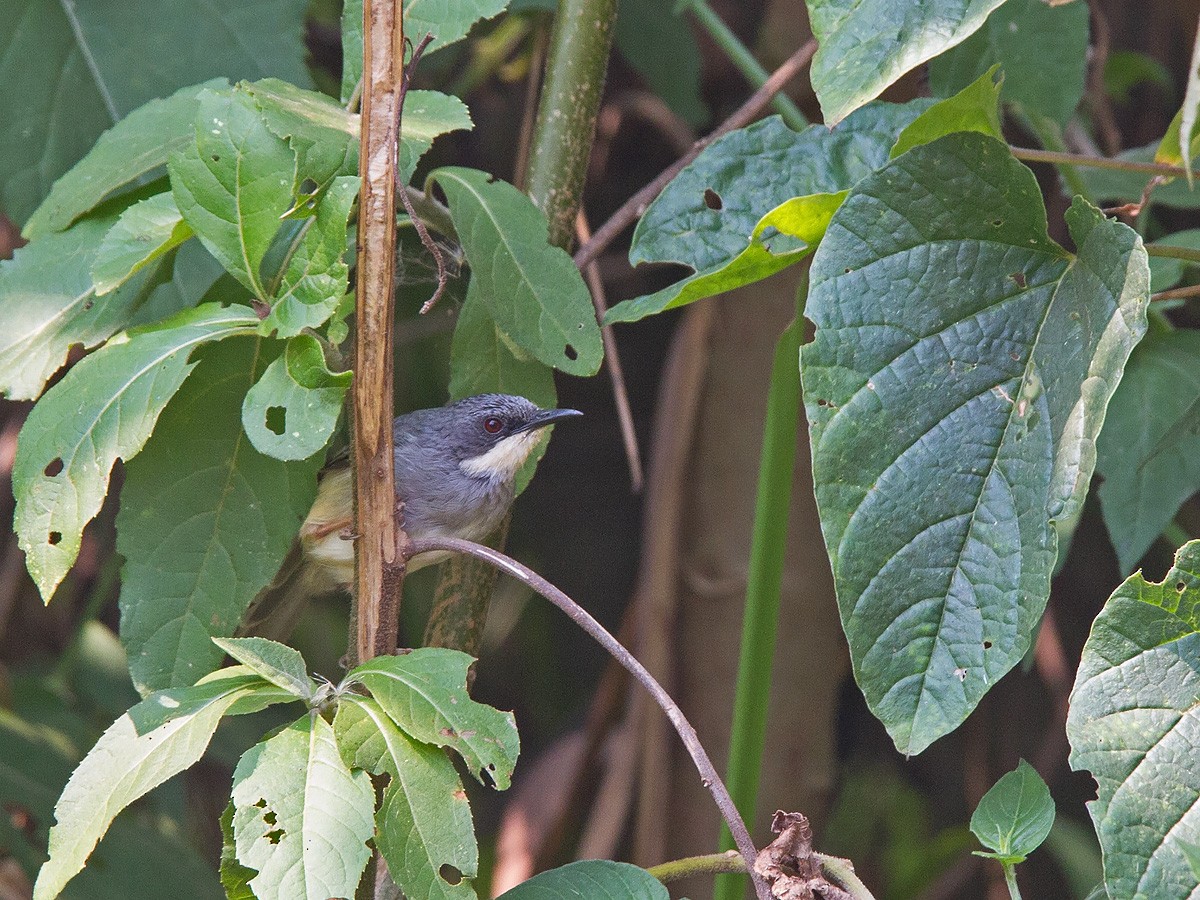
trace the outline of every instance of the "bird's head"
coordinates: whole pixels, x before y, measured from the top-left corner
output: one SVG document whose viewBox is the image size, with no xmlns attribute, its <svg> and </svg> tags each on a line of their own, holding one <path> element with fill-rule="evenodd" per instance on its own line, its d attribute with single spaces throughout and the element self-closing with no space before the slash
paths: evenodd
<svg viewBox="0 0 1200 900">
<path fill-rule="evenodd" d="M 544 428 L 564 418 L 582 415 L 579 411 L 572 409 L 542 409 L 523 397 L 503 394 L 483 394 L 460 400 L 443 408 L 451 441 L 461 470 L 470 477 L 492 481 L 506 481 L 512 479 L 535 447 Z"/>
</svg>

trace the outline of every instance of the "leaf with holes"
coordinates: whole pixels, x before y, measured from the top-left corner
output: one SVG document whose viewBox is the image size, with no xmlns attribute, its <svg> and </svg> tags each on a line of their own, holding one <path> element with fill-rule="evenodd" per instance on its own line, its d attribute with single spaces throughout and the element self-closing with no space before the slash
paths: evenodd
<svg viewBox="0 0 1200 900">
<path fill-rule="evenodd" d="M 143 447 L 164 407 L 194 367 L 188 356 L 200 344 L 253 330 L 259 321 L 250 308 L 203 304 L 156 325 L 119 336 L 72 368 L 36 405 L 21 430 L 13 471 L 13 487 L 17 500 L 14 525 L 26 554 L 27 567 L 47 603 L 78 555 L 83 527 L 99 511 L 115 460 L 132 458 Z"/>
<path fill-rule="evenodd" d="M 241 428 L 241 407 L 247 391 L 266 367 L 277 344 L 257 338 L 237 338 L 204 350 L 194 378 L 189 378 L 161 416 L 143 452 L 128 463 L 117 520 L 117 550 L 125 557 L 121 581 L 121 639 L 128 652 L 130 674 L 140 691 L 190 683 L 220 665 L 224 653 L 210 639 L 233 635 L 249 603 L 275 576 L 316 493 L 318 459 L 287 464 L 257 452 Z"/>
<path fill-rule="evenodd" d="M 418 741 L 455 750 L 467 763 L 473 775 L 482 782 L 489 779 L 499 789 L 507 789 L 519 751 L 519 740 L 513 715 L 473 701 L 465 689 L 468 669 L 474 660 L 468 654 L 441 648 L 420 648 L 404 655 L 377 657 L 353 669 L 347 676 L 348 681 L 363 684 L 379 704 L 405 733 Z"/>
<path fill-rule="evenodd" d="M 1146 254 L 1137 234 L 1078 199 L 1066 214 L 1077 257 L 1051 242 L 1037 182 L 1000 141 L 977 134 L 955 134 L 909 151 L 858 184 L 834 217 L 814 259 L 806 314 L 816 323 L 816 339 L 802 349 L 803 388 L 812 444 L 816 495 L 855 675 L 869 705 L 903 753 L 915 754 L 959 726 L 993 684 L 1025 655 L 1046 602 L 1057 553 L 1056 526 L 1067 528 L 1079 515 L 1095 460 L 1094 442 L 1129 353 L 1144 331 L 1149 277 Z"/>
<path fill-rule="evenodd" d="M 127 208 L 106 234 L 97 251 L 92 273 L 96 295 L 101 296 L 109 293 L 125 282 L 137 272 L 189 239 L 193 233 L 190 227 L 184 223 L 172 195 L 168 192 L 150 197 Z"/>
<path fill-rule="evenodd" d="M 325 447 L 336 426 L 345 393 L 352 379 L 352 372 L 333 373 L 328 370 L 321 345 L 312 335 L 302 334 L 290 339 L 283 354 L 269 365 L 261 378 L 247 393 L 242 408 L 242 424 L 254 447 L 266 455 L 282 460 L 306 460 Z"/>
<path fill-rule="evenodd" d="M 349 693 L 342 697 L 334 724 L 339 748 L 348 766 L 391 777 L 376 817 L 376 844 L 384 857 L 390 874 L 407 896 L 439 900 L 476 897 L 467 879 L 477 876 L 478 854 L 469 802 L 452 762 L 442 750 L 417 742 L 401 731 L 375 701 Z"/>
<path fill-rule="evenodd" d="M 471 280 L 478 280 L 480 292 L 498 328 L 512 343 L 545 364 L 575 375 L 591 375 L 598 371 L 603 354 L 600 332 L 588 290 L 568 253 L 548 243 L 546 219 L 525 195 L 505 182 L 492 180 L 485 172 L 449 166 L 431 172 L 426 186 L 436 183 L 446 193 L 454 225 L 471 269 Z"/>
<path fill-rule="evenodd" d="M 929 143 L 941 137 L 958 132 L 976 132 L 1003 140 L 999 103 L 1005 75 L 998 73 L 998 66 L 994 65 L 955 95 L 932 105 L 902 131 L 890 153 L 892 159 L 914 147 Z"/>
<path fill-rule="evenodd" d="M 981 799 L 970 821 L 971 830 L 981 843 L 992 851 L 989 855 L 1009 864 L 1020 863 L 1042 843 L 1049 834 L 1055 818 L 1055 807 L 1049 789 L 1032 766 L 1022 759 L 1017 768 L 1001 777 L 985 794 Z"/>
<path fill-rule="evenodd" d="M 248 882 L 259 900 L 322 900 L 353 897 L 370 854 L 367 844 L 374 832 L 374 791 L 367 772 L 350 770 L 341 758 L 332 726 L 314 711 L 247 751 L 240 760 L 233 776 L 233 829 L 237 861 L 258 873 Z"/>
<path fill-rule="evenodd" d="M 1176 552 L 1175 564 L 1162 583 L 1147 582 L 1138 572 L 1118 587 L 1094 622 L 1082 656 L 1071 698 L 1067 725 L 1072 769 L 1089 771 L 1098 783 L 1098 797 L 1088 805 L 1104 856 L 1105 882 L 1109 896 L 1184 900 L 1195 895 L 1197 877 L 1192 868 L 1188 844 L 1195 844 L 1200 833 L 1200 783 L 1195 766 L 1186 763 L 1194 757 L 1196 723 L 1200 714 L 1200 604 L 1200 542 L 1192 541 Z"/>
<path fill-rule="evenodd" d="M 208 250 L 256 297 L 265 301 L 271 296 L 262 283 L 260 265 L 279 227 L 281 216 L 291 207 L 295 156 L 285 141 L 268 130 L 251 97 L 240 91 L 218 93 L 207 91 L 201 93 L 194 129 L 195 140 L 170 158 L 169 170 L 176 203 L 185 220 Z"/>
<path fill-rule="evenodd" d="M 606 860 L 586 860 L 572 863 L 538 874 L 501 895 L 497 900 L 572 900 L 583 897 L 603 897 L 607 900 L 668 900 L 669 894 L 665 886 L 647 871 L 634 865 Z"/>
</svg>

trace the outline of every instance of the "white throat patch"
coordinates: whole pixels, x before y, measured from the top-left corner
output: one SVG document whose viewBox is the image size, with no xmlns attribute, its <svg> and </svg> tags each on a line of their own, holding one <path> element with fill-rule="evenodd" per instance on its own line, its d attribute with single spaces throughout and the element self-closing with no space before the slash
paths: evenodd
<svg viewBox="0 0 1200 900">
<path fill-rule="evenodd" d="M 467 459 L 460 463 L 460 469 L 466 474 L 474 478 L 485 477 L 503 480 L 511 479 L 525 462 L 541 436 L 541 428 L 506 437 L 483 454 Z"/>
</svg>

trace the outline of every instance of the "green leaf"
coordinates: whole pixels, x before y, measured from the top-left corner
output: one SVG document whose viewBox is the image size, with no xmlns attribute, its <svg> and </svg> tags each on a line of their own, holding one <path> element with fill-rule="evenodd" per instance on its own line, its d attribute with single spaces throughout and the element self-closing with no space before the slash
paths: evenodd
<svg viewBox="0 0 1200 900">
<path fill-rule="evenodd" d="M 1155 158 L 1157 162 L 1164 162 L 1183 166 L 1187 171 L 1187 181 L 1190 188 L 1193 184 L 1191 165 L 1200 144 L 1200 135 L 1198 131 L 1200 108 L 1200 32 L 1195 37 L 1183 103 L 1177 115 L 1171 124 Z"/>
<path fill-rule="evenodd" d="M 187 310 L 154 327 L 140 329 L 112 339 L 105 347 L 79 362 L 38 402 L 22 429 L 13 469 L 13 486 L 17 501 L 14 521 L 31 575 L 47 603 L 78 554 L 83 528 L 99 510 L 107 489 L 111 468 L 118 458 L 130 460 L 146 442 L 162 410 L 195 365 L 187 360 L 192 350 L 201 344 L 253 329 L 259 320 L 249 308 L 206 305 Z"/>
<path fill-rule="evenodd" d="M 411 737 L 421 742 L 454 749 L 467 763 L 473 775 L 483 783 L 487 777 L 500 790 L 508 788 L 519 749 L 519 740 L 513 715 L 472 701 L 465 688 L 468 668 L 474 660 L 462 652 L 438 648 L 421 648 L 404 655 L 377 657 L 353 669 L 346 680 L 363 684 L 396 724 Z"/>
<path fill-rule="evenodd" d="M 1037 848 L 1048 836 L 1055 819 L 1055 806 L 1049 790 L 1034 768 L 1022 759 L 1017 768 L 1003 776 L 984 795 L 971 818 L 970 828 L 982 844 L 1012 862 L 1020 862 Z"/>
<path fill-rule="evenodd" d="M 1099 200 L 1109 200 L 1138 201 L 1149 182 L 1154 176 L 1142 173 L 1087 167 L 1078 167 L 1077 171 L 1093 197 Z M 1200 192 L 1190 189 L 1185 178 L 1171 178 L 1154 189 L 1152 197 L 1153 205 L 1184 209 L 1200 208 Z M 1119 161 L 1143 162 L 1154 162 L 1157 143 L 1143 147 L 1135 148 L 1121 152 L 1115 158 Z"/>
<path fill-rule="evenodd" d="M 957 134 L 911 150 L 859 184 L 835 215 L 813 261 L 807 314 L 817 325 L 815 340 L 802 349 L 803 387 L 812 443 L 816 496 L 856 678 L 870 706 L 902 752 L 916 754 L 961 723 L 993 684 L 1025 655 L 1045 604 L 1057 552 L 1056 530 L 1070 526 L 1079 514 L 1095 460 L 1094 442 L 1130 351 L 1144 331 L 1150 272 L 1139 236 L 1077 199 L 1066 218 L 1079 254 L 1073 257 L 1050 240 L 1037 181 L 999 141 L 976 134 Z"/>
<path fill-rule="evenodd" d="M 900 0 L 807 0 L 809 16 L 819 47 L 812 64 L 811 79 L 827 124 L 832 126 L 875 97 L 904 74 L 961 42 L 979 28 L 991 12 L 1005 0 L 927 0 L 918 4 Z"/>
<path fill-rule="evenodd" d="M 722 267 L 701 272 L 650 295 L 623 302 L 611 308 L 605 318 L 605 324 L 631 322 L 763 279 L 803 259 L 815 250 L 832 216 L 845 197 L 846 191 L 830 194 L 818 194 L 794 198 L 771 210 L 757 223 L 745 249 Z"/>
<path fill-rule="evenodd" d="M 148 101 L 217 76 L 234 79 L 276 76 L 301 85 L 312 83 L 305 66 L 302 21 L 306 0 L 215 0 L 172 8 L 168 13 L 156 5 L 144 3 L 64 3 L 57 0 L 0 0 L 0 21 L 7 23 L 0 35 L 0 82 L 9 87 L 4 119 L 9 139 L 0 155 L 0 202 L 14 222 L 24 222 L 52 183 L 87 152 L 106 128 Z"/>
<path fill-rule="evenodd" d="M 1151 289 L 1152 293 L 1175 287 L 1183 278 L 1185 269 L 1197 267 L 1197 262 L 1168 257 L 1152 256 L 1150 260 L 1151 280 Z M 1151 243 L 1147 247 L 1176 247 L 1200 251 L 1200 229 L 1188 229 L 1170 234 Z"/>
<path fill-rule="evenodd" d="M 1162 63 L 1145 53 L 1128 50 L 1114 50 L 1107 58 L 1104 71 L 1104 89 L 1116 103 L 1127 104 L 1131 102 L 1131 90 L 1138 85 L 1145 84 L 1156 86 L 1163 92 L 1169 102 L 1173 96 L 1174 85 L 1172 75 Z"/>
<path fill-rule="evenodd" d="M 210 638 L 232 636 L 250 602 L 275 576 L 316 493 L 316 473 L 321 462 L 283 463 L 256 452 L 241 427 L 241 408 L 245 394 L 266 366 L 277 343 L 241 337 L 204 350 L 194 377 L 189 378 L 163 413 L 144 451 L 128 463 L 117 521 L 117 549 L 125 558 L 121 591 L 121 638 L 129 653 L 130 674 L 140 691 L 190 683 L 220 665 L 223 654 Z"/>
<path fill-rule="evenodd" d="M 288 340 L 284 354 L 269 365 L 261 378 L 247 393 L 242 408 L 242 424 L 253 446 L 266 455 L 282 460 L 301 460 L 309 458 L 325 447 L 336 426 L 344 395 L 352 379 L 352 372 L 331 373 L 326 367 L 324 353 L 318 341 L 310 335 L 302 334 Z"/>
<path fill-rule="evenodd" d="M 139 279 L 98 300 L 93 287 L 91 271 L 112 218 L 84 221 L 62 234 L 48 234 L 15 251 L 12 260 L 0 261 L 0 391 L 12 400 L 34 399 L 41 393 L 50 377 L 65 364 L 70 347 L 78 344 L 90 349 L 129 325 L 136 310 L 146 300 L 147 280 Z"/>
<path fill-rule="evenodd" d="M 989 16 L 985 25 L 965 41 L 932 61 L 929 68 L 930 87 L 935 96 L 949 96 L 959 91 L 996 63 L 1003 68 L 1005 79 L 1001 94 L 1003 102 L 1019 104 L 1027 111 L 1049 117 L 1060 126 L 1065 126 L 1072 117 L 1085 89 L 1089 36 L 1089 11 L 1086 3 L 1048 4 L 1042 0 L 1008 0 Z"/>
<path fill-rule="evenodd" d="M 254 693 L 263 682 L 256 677 L 234 676 L 183 689 L 152 694 L 112 724 L 76 769 L 55 808 L 56 825 L 50 830 L 49 860 L 41 869 L 34 890 L 34 900 L 52 900 L 83 867 L 89 855 L 118 812 L 155 787 L 197 762 L 205 751 L 220 720 L 235 702 Z"/>
<path fill-rule="evenodd" d="M 590 375 L 598 371 L 603 355 L 600 331 L 586 285 L 567 252 L 548 243 L 546 219 L 525 195 L 505 182 L 492 180 L 484 172 L 448 166 L 431 172 L 426 184 L 438 183 L 447 197 L 453 222 L 472 270 L 472 281 L 478 280 L 483 297 L 497 326 L 515 345 L 542 362 L 571 374 Z"/>
<path fill-rule="evenodd" d="M 406 95 L 403 117 L 403 131 L 398 164 L 402 180 L 408 182 L 420 160 L 438 136 L 454 131 L 472 129 L 473 125 L 467 106 L 456 97 L 433 91 L 413 90 Z"/>
<path fill-rule="evenodd" d="M 374 791 L 366 771 L 350 772 L 339 754 L 332 726 L 316 713 L 307 714 L 282 731 L 245 752 L 234 773 L 232 796 L 235 810 L 233 824 L 237 860 L 258 873 L 249 883 L 259 900 L 323 900 L 354 897 L 359 879 L 371 854 L 366 842 L 373 836 Z"/>
<path fill-rule="evenodd" d="M 271 296 L 261 282 L 260 267 L 285 212 L 291 207 L 295 157 L 285 141 L 268 130 L 251 97 L 240 91 L 220 93 L 206 91 L 199 94 L 199 107 L 195 123 L 195 141 L 170 157 L 169 168 L 175 199 L 184 220 L 191 226 L 207 249 L 256 297 L 265 301 Z"/>
<path fill-rule="evenodd" d="M 469 802 L 453 765 L 443 751 L 415 741 L 402 732 L 374 700 L 346 693 L 339 704 L 334 726 L 339 748 L 349 766 L 392 776 L 376 818 L 376 844 L 388 865 L 388 871 L 407 896 L 437 900 L 476 897 L 468 881 L 478 873 L 478 854 Z M 462 878 L 453 884 L 447 879 L 451 869 Z"/>
<path fill-rule="evenodd" d="M 586 897 L 608 900 L 667 900 L 669 894 L 665 886 L 645 870 L 631 864 L 602 860 L 586 860 L 571 863 L 539 874 L 504 893 L 496 900 L 573 900 Z"/>
<path fill-rule="evenodd" d="M 711 118 L 711 112 L 701 96 L 701 57 L 690 23 L 668 3 L 657 0 L 624 0 L 619 7 L 613 35 L 614 46 L 630 66 L 644 78 L 649 88 L 663 100 L 671 110 L 692 126 L 701 126 Z"/>
<path fill-rule="evenodd" d="M 934 104 L 902 131 L 890 153 L 892 159 L 913 147 L 929 143 L 941 137 L 958 132 L 976 132 L 1004 140 L 1000 118 L 999 100 L 1005 79 L 997 64 L 987 69 L 984 73 L 953 96 Z"/>
<path fill-rule="evenodd" d="M 234 808 L 232 800 L 226 807 L 219 820 L 222 837 L 222 847 L 219 871 L 222 886 L 225 891 L 226 900 L 257 900 L 249 883 L 257 873 L 253 870 L 241 865 L 237 860 L 233 831 L 233 822 Z"/>
<path fill-rule="evenodd" d="M 260 327 L 260 333 L 292 338 L 307 328 L 315 329 L 325 324 L 334 313 L 347 294 L 349 266 L 345 259 L 347 252 L 347 221 L 358 194 L 359 178 L 341 177 L 334 180 L 317 204 L 315 217 L 305 221 L 301 235 L 280 276 L 280 282 L 269 313 Z"/>
<path fill-rule="evenodd" d="M 292 648 L 277 642 L 258 637 L 230 638 L 213 637 L 213 643 L 234 659 L 245 665 L 265 680 L 302 699 L 311 699 L 314 691 L 314 681 L 309 677 L 307 666 L 301 654 Z"/>
<path fill-rule="evenodd" d="M 1184 501 L 1200 489 L 1200 395 L 1200 331 L 1174 330 L 1149 334 L 1134 350 L 1123 379 L 1111 401 L 1105 426 L 1097 442 L 1096 472 L 1104 478 L 1097 495 L 1123 574 L 1131 572 L 1163 529 L 1169 524 Z"/>
<path fill-rule="evenodd" d="M 1098 784 L 1098 796 L 1088 807 L 1103 851 L 1108 897 L 1189 898 L 1198 884 L 1183 843 L 1193 843 L 1200 830 L 1200 790 L 1191 761 L 1195 751 L 1195 722 L 1200 710 L 1200 652 L 1200 542 L 1192 541 L 1176 552 L 1175 564 L 1162 583 L 1147 582 L 1138 572 L 1118 587 L 1096 619 L 1086 642 L 1071 697 L 1067 726 L 1073 770 L 1088 769 Z"/>
<path fill-rule="evenodd" d="M 162 193 L 137 203 L 125 210 L 115 224 L 107 232 L 97 251 L 92 273 L 96 295 L 101 296 L 109 293 L 129 279 L 132 275 L 158 259 L 191 237 L 193 232 L 183 221 L 171 193 Z"/>
<path fill-rule="evenodd" d="M 181 149 L 194 139 L 193 125 L 198 108 L 198 95 L 206 89 L 217 90 L 229 87 L 226 79 L 214 79 L 203 83 L 183 88 L 166 98 L 150 101 L 137 109 L 99 136 L 94 145 L 79 162 L 55 182 L 49 194 L 24 225 L 23 236 L 31 240 L 46 233 L 65 230 L 80 216 L 96 207 L 107 196 L 165 166 L 171 153 Z"/>
</svg>

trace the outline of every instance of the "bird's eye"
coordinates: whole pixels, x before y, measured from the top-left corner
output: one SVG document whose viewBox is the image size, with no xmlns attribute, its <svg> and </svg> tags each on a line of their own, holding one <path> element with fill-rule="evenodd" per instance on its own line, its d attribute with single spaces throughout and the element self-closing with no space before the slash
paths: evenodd
<svg viewBox="0 0 1200 900">
<path fill-rule="evenodd" d="M 489 417 L 483 422 L 483 427 L 486 432 L 493 435 L 499 433 L 503 427 L 503 423 L 499 418 L 493 417 Z"/>
</svg>

